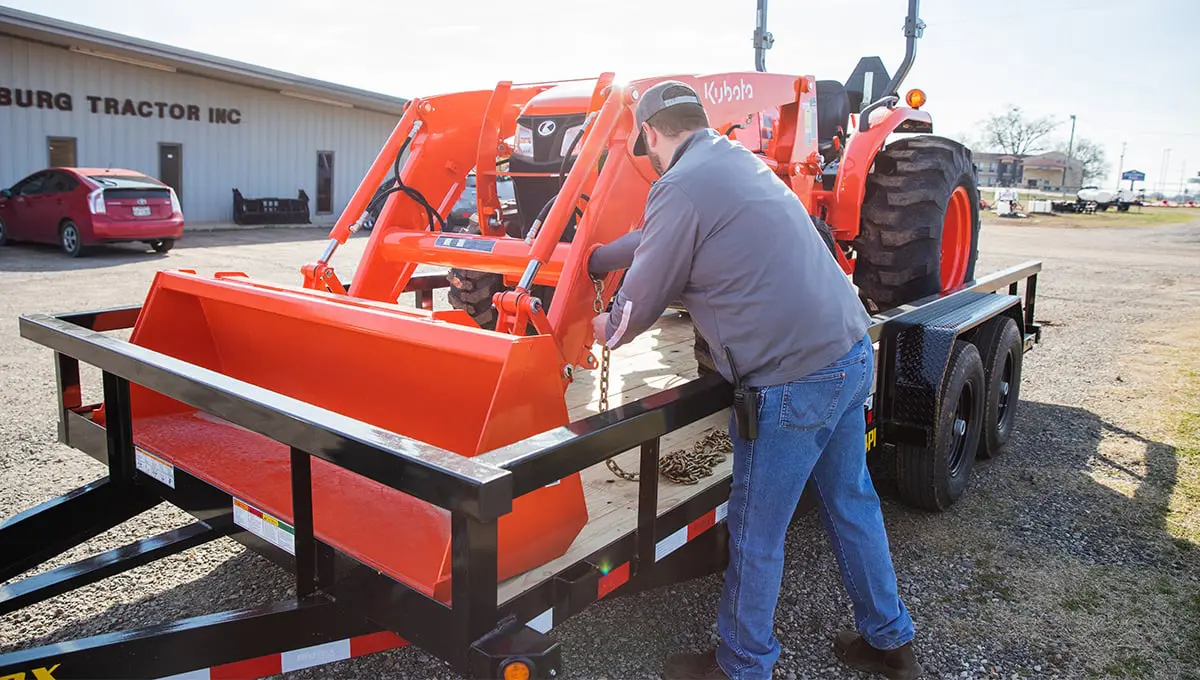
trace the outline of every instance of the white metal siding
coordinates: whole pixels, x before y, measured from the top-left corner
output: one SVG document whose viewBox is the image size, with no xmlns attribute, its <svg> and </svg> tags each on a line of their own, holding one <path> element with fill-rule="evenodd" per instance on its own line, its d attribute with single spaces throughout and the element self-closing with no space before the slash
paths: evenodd
<svg viewBox="0 0 1200 680">
<path fill-rule="evenodd" d="M 292 98 L 268 90 L 229 84 L 186 74 L 164 72 L 7 37 L 0 37 L 0 87 L 70 93 L 73 110 L 19 108 L 14 94 L 12 105 L 0 107 L 0 186 L 6 187 L 48 164 L 47 137 L 76 137 L 77 164 L 81 167 L 125 167 L 158 177 L 159 142 L 182 144 L 182 200 L 186 222 L 232 221 L 232 190 L 237 187 L 245 197 L 295 197 L 301 188 L 307 193 L 314 222 L 331 222 L 341 212 L 398 120 L 392 116 Z M 88 95 L 125 100 L 192 104 L 200 107 L 200 121 L 160 119 L 156 107 L 150 117 L 105 114 L 102 101 L 98 113 L 92 113 Z M 316 216 L 317 151 L 334 151 L 334 214 Z M 237 125 L 208 123 L 208 107 L 240 110 L 241 120 Z"/>
</svg>

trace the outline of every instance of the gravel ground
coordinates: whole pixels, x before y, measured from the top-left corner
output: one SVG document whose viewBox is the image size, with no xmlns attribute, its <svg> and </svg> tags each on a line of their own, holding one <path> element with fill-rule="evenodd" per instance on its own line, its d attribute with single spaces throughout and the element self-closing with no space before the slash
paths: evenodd
<svg viewBox="0 0 1200 680">
<path fill-rule="evenodd" d="M 984 226 L 980 273 L 1034 258 L 1044 260 L 1037 317 L 1046 325 L 1042 343 L 1026 357 L 1022 408 L 1013 440 L 1001 458 L 977 465 L 969 491 L 951 511 L 936 515 L 910 510 L 895 500 L 884 457 L 875 466 L 901 589 L 918 627 L 917 650 L 931 678 L 1082 677 L 1200 677 L 1200 562 L 1195 545 L 1172 535 L 1164 517 L 1181 464 L 1171 437 L 1171 375 L 1190 368 L 1200 346 L 1194 312 L 1200 297 L 1200 224 L 1131 230 L 1054 229 L 999 222 Z M 0 249 L 0 372 L 5 390 L 0 395 L 0 520 L 103 474 L 101 465 L 55 442 L 53 371 L 48 351 L 17 336 L 17 315 L 37 311 L 58 312 L 140 303 L 156 269 L 243 270 L 262 278 L 294 283 L 299 265 L 320 254 L 324 234 L 315 230 L 275 229 L 195 234 L 165 257 L 116 246 L 75 261 L 49 249 L 24 247 Z M 0 619 L 0 651 L 267 602 L 289 596 L 288 575 L 229 540 L 219 540 L 152 566 L 142 567 Z M 636 595 L 603 601 L 552 631 L 563 647 L 569 677 L 608 678 L 657 677 L 666 653 L 711 644 L 721 580 L 716 575 Z M 814 515 L 791 530 L 776 632 L 783 646 L 777 677 L 852 677 L 829 652 L 832 634 L 853 621 L 833 557 Z M 288 678 L 408 678 L 453 677 L 440 662 L 411 648 L 290 674 Z M 54 566 L 188 522 L 181 513 L 159 507 L 44 566 Z M 352 263 L 365 242 L 356 237 L 335 261 Z M 85 398 L 99 396 L 96 376 L 87 374 Z"/>
</svg>

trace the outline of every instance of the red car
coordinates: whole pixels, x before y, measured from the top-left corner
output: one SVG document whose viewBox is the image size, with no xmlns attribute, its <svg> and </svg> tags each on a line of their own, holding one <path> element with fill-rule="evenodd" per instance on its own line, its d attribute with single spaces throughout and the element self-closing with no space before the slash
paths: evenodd
<svg viewBox="0 0 1200 680">
<path fill-rule="evenodd" d="M 0 246 L 9 241 L 56 243 L 71 257 L 82 255 L 86 246 L 119 242 L 145 242 L 157 252 L 166 253 L 182 235 L 184 222 L 179 201 L 173 189 L 156 179 L 135 171 L 123 169 L 50 168 L 35 173 L 19 181 L 11 188 L 0 191 Z"/>
</svg>

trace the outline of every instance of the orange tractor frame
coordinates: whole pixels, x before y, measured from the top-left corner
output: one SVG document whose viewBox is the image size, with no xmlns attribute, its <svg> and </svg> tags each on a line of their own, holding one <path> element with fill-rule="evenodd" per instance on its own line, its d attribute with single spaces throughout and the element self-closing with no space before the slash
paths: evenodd
<svg viewBox="0 0 1200 680">
<path fill-rule="evenodd" d="M 914 90 L 903 107 L 892 90 L 907 70 L 920 26 L 911 2 L 908 55 L 896 79 L 864 67 L 857 95 L 811 76 L 748 72 L 666 76 L 618 82 L 610 72 L 588 80 L 529 84 L 499 83 L 495 88 L 413 99 L 337 222 L 323 256 L 303 268 L 303 287 L 265 283 L 238 273 L 159 272 L 129 341 L 184 362 L 469 458 L 568 424 L 564 393 L 578 368 L 596 368 L 590 320 L 618 288 L 621 272 L 608 275 L 599 294 L 585 267 L 591 250 L 640 227 L 645 199 L 655 176 L 646 158 L 632 155 L 635 134 L 633 110 L 639 93 L 665 77 L 685 81 L 702 94 L 711 125 L 750 148 L 788 184 L 835 243 L 834 256 L 856 281 L 868 305 L 887 308 L 972 279 L 978 228 L 978 200 L 969 150 L 931 134 L 931 116 L 920 108 L 924 95 Z M 447 511 L 324 461 L 312 464 L 315 537 L 439 600 L 450 597 L 451 522 Z M 292 511 L 288 447 L 135 384 L 129 397 L 136 445 L 287 522 Z M 562 555 L 588 520 L 580 476 L 576 473 L 517 498 L 498 526 L 499 580 L 512 577 Z M 396 304 L 421 264 L 482 273 L 450 293 L 458 308 L 438 310 Z M 447 232 L 444 219 L 473 171 L 477 180 L 478 233 Z M 374 227 L 348 290 L 330 264 L 335 250 L 369 221 Z M 498 174 L 514 177 L 520 206 L 501 206 L 494 187 Z M 559 152 L 538 166 L 539 136 L 551 138 Z M 454 403 L 454 411 L 433 411 L 428 404 Z M 883 146 L 893 132 L 914 135 Z M 532 158 L 532 170 L 519 170 L 522 157 Z"/>
</svg>

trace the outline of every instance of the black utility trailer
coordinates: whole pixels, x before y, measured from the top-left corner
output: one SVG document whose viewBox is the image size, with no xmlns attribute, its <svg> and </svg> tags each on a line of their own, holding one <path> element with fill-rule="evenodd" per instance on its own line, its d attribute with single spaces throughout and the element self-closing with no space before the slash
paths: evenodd
<svg viewBox="0 0 1200 680">
<path fill-rule="evenodd" d="M 196 517 L 193 524 L 0 587 L 0 616 L 226 535 L 295 573 L 296 598 L 262 607 L 217 613 L 139 630 L 120 631 L 0 655 L 0 679 L 87 678 L 254 678 L 414 643 L 469 677 L 505 677 L 505 667 L 523 663 L 532 677 L 557 678 L 564 672 L 559 646 L 546 631 L 600 599 L 720 570 L 727 559 L 725 509 L 730 486 L 728 472 L 686 500 L 660 513 L 657 465 L 662 437 L 728 408 L 733 397 L 729 385 L 715 375 L 705 376 L 504 448 L 468 459 L 105 335 L 135 324 L 140 307 L 20 318 L 20 335 L 54 350 L 59 396 L 59 439 L 108 465 L 109 475 L 19 514 L 0 525 L 0 582 L 11 579 L 166 500 Z M 869 333 L 878 342 L 876 387 L 866 405 L 868 449 L 894 448 L 900 494 L 911 505 L 937 510 L 950 505 L 962 491 L 976 454 L 994 455 L 1010 433 L 1019 397 L 1021 358 L 1041 336 L 1033 312 L 1040 262 L 1028 262 L 877 316 Z M 452 515 L 452 605 L 434 600 L 314 538 L 310 464 L 313 456 L 444 508 Z M 506 598 L 497 587 L 497 523 L 517 497 L 640 446 L 637 515 L 609 542 Z M 134 445 L 129 399 L 131 381 L 290 447 L 293 524 L 268 517 L 187 471 L 164 463 Z M 101 369 L 106 427 L 94 423 L 80 397 L 80 360 Z M 446 278 L 438 273 L 414 278 L 409 288 L 423 307 Z"/>
</svg>

